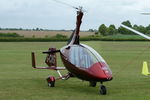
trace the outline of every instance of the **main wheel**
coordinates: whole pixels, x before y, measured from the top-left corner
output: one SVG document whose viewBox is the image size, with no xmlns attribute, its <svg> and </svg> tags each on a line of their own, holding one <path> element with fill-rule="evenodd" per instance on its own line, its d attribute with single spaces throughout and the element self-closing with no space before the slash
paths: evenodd
<svg viewBox="0 0 150 100">
<path fill-rule="evenodd" d="M 90 81 L 89 84 L 90 87 L 96 87 L 96 84 L 98 84 L 94 81 Z"/>
<path fill-rule="evenodd" d="M 103 85 L 101 85 L 100 88 L 100 94 L 102 95 L 106 95 L 107 91 L 105 86 Z"/>
<path fill-rule="evenodd" d="M 55 77 L 51 76 L 46 79 L 48 83 L 48 86 L 51 87 L 55 87 Z"/>
</svg>

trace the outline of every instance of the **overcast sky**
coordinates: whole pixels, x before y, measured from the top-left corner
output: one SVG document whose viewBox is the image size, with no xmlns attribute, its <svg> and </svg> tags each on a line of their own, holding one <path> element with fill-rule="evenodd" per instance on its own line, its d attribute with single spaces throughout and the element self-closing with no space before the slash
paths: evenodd
<svg viewBox="0 0 150 100">
<path fill-rule="evenodd" d="M 68 6 L 58 3 L 53 0 L 1 0 L 0 5 L 0 27 L 5 28 L 30 28 L 30 29 L 34 28 L 55 29 L 74 29 L 75 27 L 76 14 L 76 10 L 75 10 Z M 129 20 L 134 24 L 142 25 L 146 26 L 150 24 L 150 16 L 146 16 L 139 14 L 142 12 L 150 12 L 150 0 L 58 0 L 65 2 L 69 4 L 77 7 L 79 6 L 83 6 L 86 11 L 84 14 L 83 21 L 81 29 L 84 30 L 92 29 L 96 29 L 98 28 L 100 24 L 106 24 L 107 26 L 111 24 L 115 24 L 117 27 L 122 21 Z"/>
</svg>

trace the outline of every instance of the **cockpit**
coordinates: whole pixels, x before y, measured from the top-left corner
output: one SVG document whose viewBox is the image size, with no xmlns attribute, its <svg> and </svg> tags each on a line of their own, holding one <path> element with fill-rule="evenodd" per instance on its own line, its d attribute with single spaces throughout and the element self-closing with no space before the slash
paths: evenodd
<svg viewBox="0 0 150 100">
<path fill-rule="evenodd" d="M 70 62 L 78 67 L 83 68 L 89 68 L 94 64 L 98 62 L 103 62 L 105 63 L 104 59 L 98 54 L 95 50 L 88 46 L 83 44 L 79 45 L 81 46 L 77 45 L 73 45 L 71 46 L 69 52 L 70 50 L 69 54 L 69 58 Z"/>
</svg>

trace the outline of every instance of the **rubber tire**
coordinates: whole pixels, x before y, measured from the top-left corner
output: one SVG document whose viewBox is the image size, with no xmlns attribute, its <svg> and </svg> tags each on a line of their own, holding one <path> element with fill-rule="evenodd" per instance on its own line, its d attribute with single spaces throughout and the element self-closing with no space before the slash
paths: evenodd
<svg viewBox="0 0 150 100">
<path fill-rule="evenodd" d="M 49 82 L 48 85 L 50 87 L 55 87 L 55 81 L 51 81 L 53 82 Z"/>
<path fill-rule="evenodd" d="M 51 76 L 46 79 L 48 83 L 48 87 L 55 87 L 55 78 L 52 76 Z M 52 77 L 53 79 L 54 80 L 51 79 Z"/>
<path fill-rule="evenodd" d="M 100 94 L 102 95 L 106 95 L 107 93 L 106 87 L 103 85 L 101 85 L 100 88 Z"/>
</svg>

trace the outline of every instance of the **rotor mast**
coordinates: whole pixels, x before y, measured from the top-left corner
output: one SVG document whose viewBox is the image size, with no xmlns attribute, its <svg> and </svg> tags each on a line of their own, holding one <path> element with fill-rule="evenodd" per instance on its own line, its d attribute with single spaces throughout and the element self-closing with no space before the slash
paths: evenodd
<svg viewBox="0 0 150 100">
<path fill-rule="evenodd" d="M 79 35 L 80 28 L 82 21 L 83 14 L 82 7 L 80 7 L 76 10 L 79 10 L 77 12 L 77 16 L 76 29 L 76 34 Z"/>
<path fill-rule="evenodd" d="M 83 14 L 84 10 L 83 12 L 83 7 L 79 6 L 80 7 L 76 7 L 62 1 L 58 0 L 52 0 L 54 1 L 61 4 L 65 5 L 77 10 L 76 24 L 76 27 L 71 36 L 69 42 L 68 40 L 68 45 L 77 44 L 79 44 L 79 36 L 80 28 L 82 21 Z"/>
<path fill-rule="evenodd" d="M 82 22 L 83 12 L 82 7 L 78 7 L 80 8 L 76 8 L 77 10 L 76 24 L 76 27 L 73 33 L 72 32 L 72 37 L 69 39 L 71 40 L 70 44 L 79 44 L 80 43 L 79 40 L 80 35 L 79 37 L 80 27 Z"/>
</svg>

